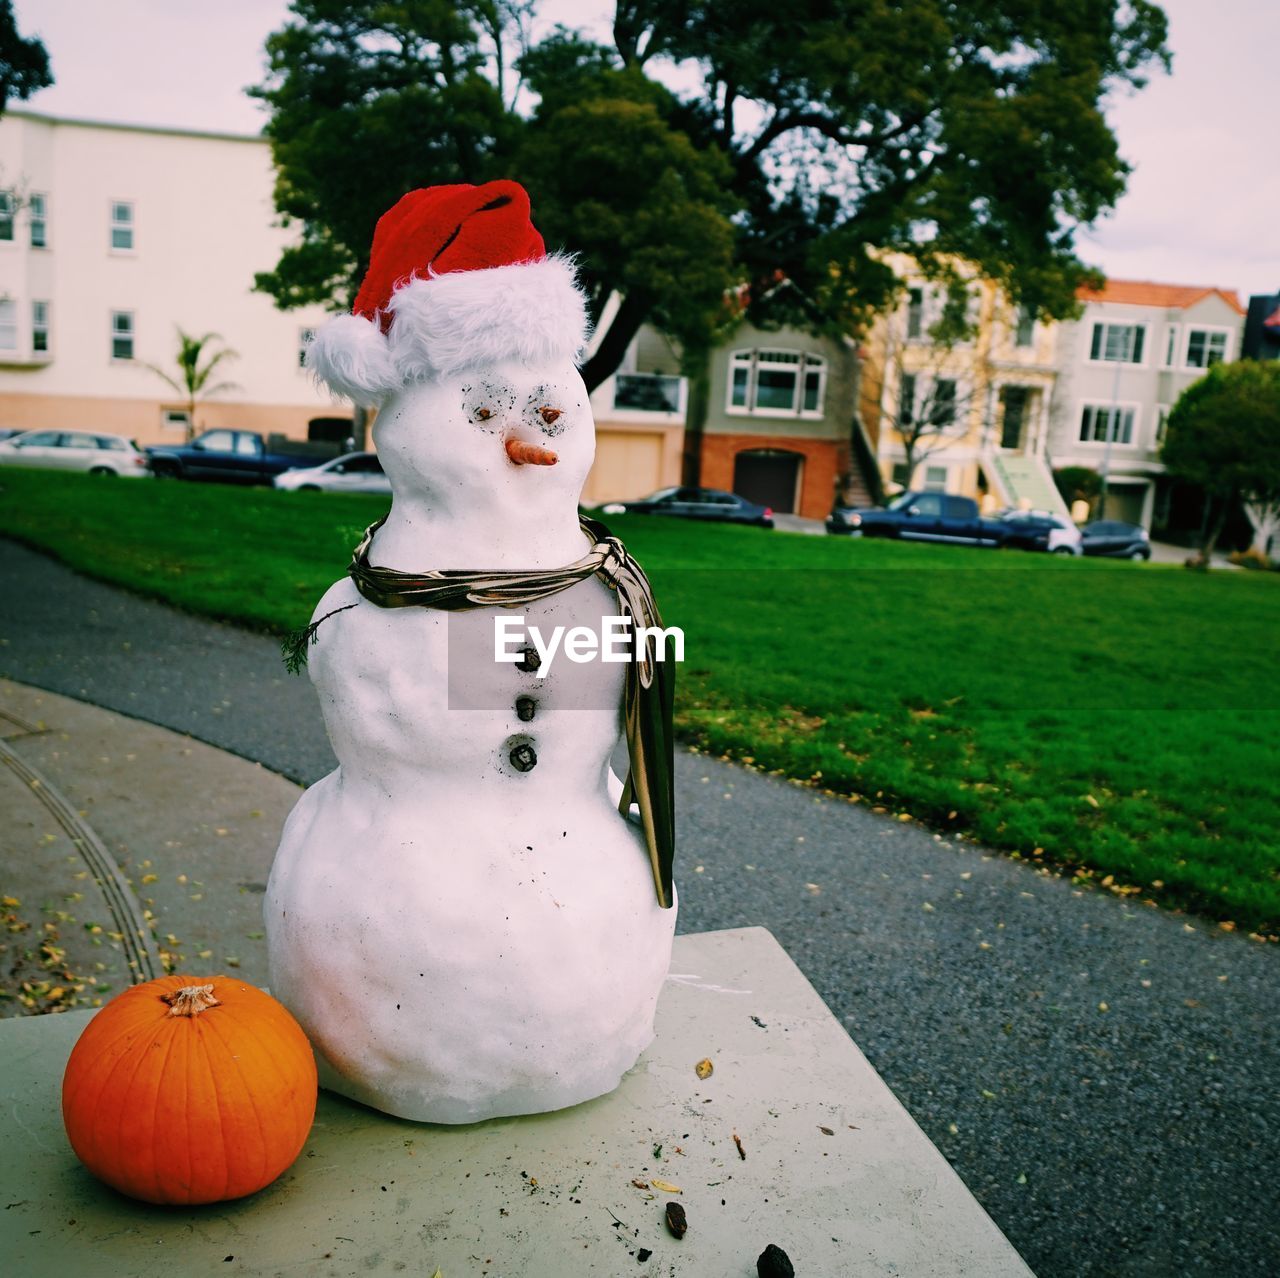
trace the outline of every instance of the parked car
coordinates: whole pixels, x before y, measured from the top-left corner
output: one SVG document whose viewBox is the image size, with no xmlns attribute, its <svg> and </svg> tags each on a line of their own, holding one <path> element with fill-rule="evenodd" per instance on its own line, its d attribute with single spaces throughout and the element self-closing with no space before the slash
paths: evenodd
<svg viewBox="0 0 1280 1278">
<path fill-rule="evenodd" d="M 1012 548 L 1077 556 L 1083 553 L 1082 548 L 1083 537 L 1079 528 L 1067 518 L 1050 511 L 1028 510 L 1006 510 L 998 516 L 1006 527 L 1004 546 Z"/>
<path fill-rule="evenodd" d="M 907 491 L 894 498 L 886 508 L 853 508 L 836 506 L 826 522 L 827 532 L 834 535 L 857 535 L 907 540 L 969 545 L 994 548 L 1004 544 L 1008 530 L 1002 520 L 981 516 L 977 502 L 973 499 L 941 493 Z"/>
<path fill-rule="evenodd" d="M 1082 530 L 1083 540 L 1083 553 L 1087 556 L 1101 556 L 1148 560 L 1152 556 L 1148 533 L 1143 527 L 1122 521 L 1100 520 L 1086 524 Z"/>
<path fill-rule="evenodd" d="M 22 434 L 28 433 L 26 428 L 0 428 L 0 442 Z"/>
<path fill-rule="evenodd" d="M 670 487 L 658 491 L 644 498 L 631 501 L 606 503 L 600 508 L 604 515 L 630 513 L 668 515 L 696 520 L 741 523 L 772 529 L 774 525 L 772 508 L 751 502 L 736 494 L 715 489 L 684 487 Z"/>
<path fill-rule="evenodd" d="M 0 441 L 0 464 L 82 471 L 97 475 L 125 477 L 142 477 L 147 475 L 147 459 L 134 443 L 123 436 L 81 431 L 36 430 L 24 432 Z"/>
<path fill-rule="evenodd" d="M 188 478 L 240 483 L 270 483 L 276 475 L 290 469 L 314 464 L 314 456 L 270 451 L 261 435 L 255 432 L 215 429 L 204 432 L 188 443 L 180 445 L 151 446 L 147 449 L 148 465 L 156 476 L 164 478 Z"/>
<path fill-rule="evenodd" d="M 391 485 L 376 454 L 371 452 L 352 452 L 315 466 L 295 468 L 276 475 L 273 481 L 274 486 L 280 489 L 302 491 L 334 491 L 391 494 Z"/>
</svg>

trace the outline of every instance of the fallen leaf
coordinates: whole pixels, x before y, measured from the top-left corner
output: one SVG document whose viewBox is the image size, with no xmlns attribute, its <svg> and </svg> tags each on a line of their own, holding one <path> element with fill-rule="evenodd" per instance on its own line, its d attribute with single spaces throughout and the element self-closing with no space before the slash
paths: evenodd
<svg viewBox="0 0 1280 1278">
<path fill-rule="evenodd" d="M 732 1138 L 739 1154 L 741 1160 L 746 1160 L 746 1155 L 744 1147 L 740 1137 L 735 1130 L 732 1134 Z"/>
<path fill-rule="evenodd" d="M 825 1126 L 819 1125 L 818 1130 L 828 1136 L 834 1136 L 834 1130 Z"/>
<path fill-rule="evenodd" d="M 684 1209 L 680 1204 L 672 1202 L 666 1205 L 665 1216 L 667 1226 L 672 1235 L 678 1239 L 684 1236 L 688 1228 L 687 1218 Z"/>
<path fill-rule="evenodd" d="M 649 1189 L 649 1184 L 645 1180 L 638 1178 L 633 1178 L 631 1184 L 638 1189 L 645 1190 Z"/>
<path fill-rule="evenodd" d="M 681 1194 L 683 1189 L 673 1184 L 654 1178 L 650 1180 L 650 1187 L 663 1192 Z"/>
<path fill-rule="evenodd" d="M 712 1075 L 714 1068 L 712 1061 L 708 1058 L 704 1058 L 697 1063 L 695 1067 L 696 1076 L 703 1081 Z"/>
</svg>

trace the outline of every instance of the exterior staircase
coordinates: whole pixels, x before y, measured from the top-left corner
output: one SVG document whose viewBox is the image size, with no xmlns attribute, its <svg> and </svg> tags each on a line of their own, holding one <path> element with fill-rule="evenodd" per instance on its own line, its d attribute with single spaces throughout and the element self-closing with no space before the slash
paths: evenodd
<svg viewBox="0 0 1280 1278">
<path fill-rule="evenodd" d="M 994 450 L 983 453 L 982 464 L 992 490 L 1005 505 L 1012 508 L 1027 508 L 1054 513 L 1070 521 L 1070 509 L 1058 490 L 1047 462 L 1042 456 Z"/>
</svg>

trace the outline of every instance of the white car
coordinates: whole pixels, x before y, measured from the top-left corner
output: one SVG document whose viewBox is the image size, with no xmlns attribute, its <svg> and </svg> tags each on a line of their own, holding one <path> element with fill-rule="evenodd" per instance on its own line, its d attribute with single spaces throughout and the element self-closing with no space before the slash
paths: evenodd
<svg viewBox="0 0 1280 1278">
<path fill-rule="evenodd" d="M 0 465 L 14 465 L 87 472 L 96 475 L 127 477 L 149 477 L 145 455 L 129 440 L 122 436 L 81 431 L 37 430 L 24 432 L 0 441 Z"/>
<path fill-rule="evenodd" d="M 299 491 L 332 491 L 391 494 L 392 488 L 375 453 L 367 452 L 352 452 L 313 467 L 291 469 L 276 476 L 273 481 L 275 488 Z"/>
</svg>

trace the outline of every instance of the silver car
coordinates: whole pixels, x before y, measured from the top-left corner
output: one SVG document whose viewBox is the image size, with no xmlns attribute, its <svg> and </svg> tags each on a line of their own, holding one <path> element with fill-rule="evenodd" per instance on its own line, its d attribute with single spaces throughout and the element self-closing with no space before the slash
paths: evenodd
<svg viewBox="0 0 1280 1278">
<path fill-rule="evenodd" d="M 275 488 L 299 491 L 331 491 L 391 494 L 392 488 L 375 453 L 354 451 L 316 466 L 292 469 L 276 476 L 273 481 Z"/>
<path fill-rule="evenodd" d="M 81 431 L 35 430 L 21 433 L 0 441 L 0 464 L 79 471 L 97 475 L 125 477 L 149 477 L 145 455 L 129 440 L 122 436 Z"/>
</svg>

